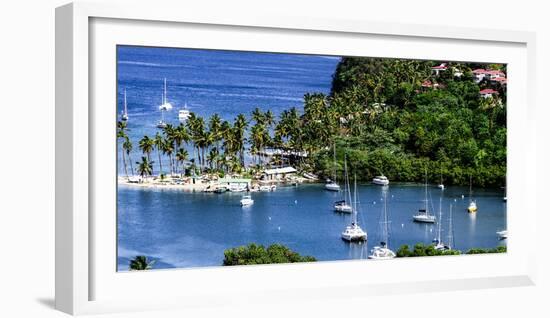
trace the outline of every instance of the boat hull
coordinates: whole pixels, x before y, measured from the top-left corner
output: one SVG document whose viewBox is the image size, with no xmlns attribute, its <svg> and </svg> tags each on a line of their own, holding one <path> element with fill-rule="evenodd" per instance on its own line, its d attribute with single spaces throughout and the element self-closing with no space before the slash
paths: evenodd
<svg viewBox="0 0 550 318">
<path fill-rule="evenodd" d="M 333 183 L 329 183 L 325 185 L 325 189 L 329 191 L 340 191 L 340 186 L 337 184 Z"/>
<path fill-rule="evenodd" d="M 435 217 L 429 216 L 418 215 L 414 215 L 413 218 L 413 219 L 415 222 L 424 223 L 435 223 L 436 221 Z"/>
</svg>

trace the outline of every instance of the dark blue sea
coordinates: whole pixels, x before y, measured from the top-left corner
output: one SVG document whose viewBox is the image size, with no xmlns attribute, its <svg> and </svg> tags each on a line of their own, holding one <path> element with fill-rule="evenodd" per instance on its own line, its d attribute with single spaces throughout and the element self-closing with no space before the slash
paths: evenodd
<svg viewBox="0 0 550 318">
<path fill-rule="evenodd" d="M 169 190 L 135 188 L 121 185 L 118 190 L 118 270 L 127 270 L 129 260 L 137 255 L 146 255 L 155 260 L 155 268 L 178 268 L 222 265 L 224 249 L 252 243 L 266 244 L 281 243 L 302 254 L 313 256 L 320 260 L 338 260 L 366 258 L 370 249 L 379 242 L 383 191 L 382 187 L 364 184 L 359 186 L 360 215 L 359 224 L 368 231 L 369 238 L 366 244 L 349 244 L 340 239 L 341 232 L 350 221 L 350 216 L 332 212 L 332 203 L 340 197 L 338 193 L 326 192 L 321 184 L 303 184 L 296 187 L 279 187 L 275 192 L 253 193 L 254 206 L 243 208 L 238 204 L 242 194 L 231 193 L 219 194 L 198 193 Z M 242 52 L 130 47 L 118 47 L 118 114 L 123 106 L 123 90 L 126 88 L 129 114 L 128 131 L 134 146 L 132 156 L 135 162 L 141 156 L 136 142 L 145 134 L 152 137 L 158 130 L 155 126 L 160 117 L 158 106 L 162 103 L 163 79 L 168 79 L 168 100 L 176 107 L 165 115 L 165 119 L 174 124 L 178 124 L 177 111 L 186 103 L 190 110 L 205 117 L 217 112 L 223 119 L 232 120 L 240 113 L 250 114 L 256 106 L 264 110 L 271 109 L 277 116 L 283 110 L 294 106 L 301 110 L 303 94 L 310 92 L 329 93 L 333 74 L 339 58 L 333 57 Z M 442 238 L 446 242 L 449 232 L 449 207 L 452 203 L 454 207 L 452 230 L 455 248 L 465 250 L 474 247 L 492 248 L 506 243 L 498 239 L 496 231 L 506 229 L 506 204 L 501 200 L 504 194 L 502 189 L 473 189 L 479 210 L 477 214 L 466 213 L 468 189 L 460 187 L 450 187 L 443 191 L 430 185 L 430 201 L 434 210 L 438 211 L 440 197 L 442 201 Z M 386 194 L 390 229 L 390 247 L 395 250 L 402 244 L 429 243 L 436 237 L 437 225 L 412 223 L 412 216 L 422 205 L 424 186 L 415 184 L 391 184 Z M 119 162 L 119 175 L 124 172 Z"/>
</svg>

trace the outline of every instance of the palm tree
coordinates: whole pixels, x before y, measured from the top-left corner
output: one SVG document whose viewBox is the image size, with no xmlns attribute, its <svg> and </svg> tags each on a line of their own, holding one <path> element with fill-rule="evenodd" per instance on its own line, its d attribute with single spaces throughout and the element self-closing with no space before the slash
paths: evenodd
<svg viewBox="0 0 550 318">
<path fill-rule="evenodd" d="M 162 175 L 163 173 L 161 155 L 161 153 L 164 142 L 165 142 L 163 137 L 161 136 L 159 132 L 157 132 L 153 141 L 156 149 L 157 151 L 159 162 L 159 175 Z"/>
<path fill-rule="evenodd" d="M 245 149 L 244 145 L 246 140 L 245 135 L 246 128 L 248 127 L 248 123 L 245 116 L 243 114 L 239 114 L 235 120 L 234 127 L 234 131 L 235 135 L 234 135 L 236 143 L 236 151 L 239 155 L 241 166 L 244 166 L 244 151 Z"/>
<path fill-rule="evenodd" d="M 214 164 L 217 164 L 219 153 L 216 147 L 213 147 L 210 151 L 207 157 L 207 161 L 211 170 L 214 170 Z M 216 168 L 217 170 L 217 167 Z"/>
<path fill-rule="evenodd" d="M 163 154 L 164 154 L 168 155 L 170 164 L 170 174 L 173 174 L 174 172 L 174 168 L 173 159 L 172 155 L 174 151 L 174 147 L 172 142 L 170 140 L 166 140 L 162 145 L 161 147 Z"/>
<path fill-rule="evenodd" d="M 178 152 L 176 154 L 176 163 L 177 161 L 176 168 L 176 174 L 177 172 L 178 164 L 181 163 L 183 167 L 183 162 L 187 160 L 188 158 L 188 153 L 186 149 L 182 148 L 180 148 Z"/>
<path fill-rule="evenodd" d="M 219 149 L 219 143 L 222 139 L 222 122 L 220 116 L 216 113 L 210 117 L 209 122 L 209 130 L 212 135 L 212 139 L 217 148 Z"/>
<path fill-rule="evenodd" d="M 153 150 L 154 146 L 154 141 L 146 135 L 139 141 L 139 147 L 144 155 L 145 153 L 146 155 L 148 160 L 151 161 L 150 154 Z"/>
<path fill-rule="evenodd" d="M 141 162 L 136 162 L 137 165 L 138 163 L 138 171 L 141 176 L 146 179 L 148 175 L 149 176 L 152 175 L 153 171 L 153 164 L 154 162 L 148 160 L 148 158 L 144 156 L 142 156 Z"/>
<path fill-rule="evenodd" d="M 126 159 L 124 149 L 124 143 L 127 138 L 128 140 L 128 137 L 125 131 L 126 127 L 127 127 L 127 123 L 122 121 L 118 121 L 117 124 L 117 139 L 122 139 L 123 141 L 121 154 L 122 152 L 122 159 L 126 176 L 127 178 L 128 176 L 127 166 Z M 118 150 L 118 145 L 117 148 Z"/>
<path fill-rule="evenodd" d="M 154 260 L 150 261 L 148 260 L 146 256 L 136 256 L 135 258 L 130 261 L 129 268 L 131 271 L 142 270 L 150 270 L 155 262 Z"/>
<path fill-rule="evenodd" d="M 126 136 L 125 140 L 122 145 L 123 149 L 123 154 L 126 153 L 128 160 L 130 164 L 131 170 L 131 174 L 134 175 L 134 171 L 131 156 L 131 152 L 133 148 L 133 146 L 129 138 L 127 137 Z M 125 164 L 125 172 L 126 170 L 126 162 Z"/>
</svg>

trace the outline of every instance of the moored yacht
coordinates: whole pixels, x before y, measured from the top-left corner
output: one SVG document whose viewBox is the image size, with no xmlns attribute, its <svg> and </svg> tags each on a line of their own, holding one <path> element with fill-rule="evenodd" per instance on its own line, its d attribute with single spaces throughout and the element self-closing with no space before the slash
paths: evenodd
<svg viewBox="0 0 550 318">
<path fill-rule="evenodd" d="M 472 177 L 470 174 L 470 183 L 469 198 L 470 202 L 468 207 L 467 210 L 470 214 L 471 213 L 477 212 L 477 204 L 475 200 L 473 199 L 472 198 Z"/>
<path fill-rule="evenodd" d="M 349 181 L 349 177 L 347 171 L 347 162 L 345 158 L 344 163 L 344 179 L 345 181 L 343 194 L 341 200 L 335 202 L 334 205 L 334 212 L 348 213 L 352 213 L 353 209 L 350 204 L 346 199 L 350 192 Z"/>
<path fill-rule="evenodd" d="M 126 88 L 124 91 L 124 108 L 123 112 L 121 116 L 121 120 L 124 121 L 128 121 L 129 118 L 127 108 L 127 103 L 126 92 Z"/>
<path fill-rule="evenodd" d="M 331 180 L 329 179 L 325 185 L 325 189 L 329 191 L 340 191 L 340 187 L 338 183 L 336 181 L 336 159 L 335 146 L 334 144 L 333 153 L 333 179 Z"/>
<path fill-rule="evenodd" d="M 389 240 L 389 223 L 387 213 L 387 193 L 388 192 L 384 191 L 384 199 L 383 216 L 381 222 L 380 222 L 382 230 L 382 240 L 379 246 L 375 246 L 371 251 L 371 253 L 368 257 L 369 259 L 380 260 L 394 259 L 396 256 L 395 252 L 390 249 L 388 244 Z"/>
<path fill-rule="evenodd" d="M 240 201 L 241 206 L 248 206 L 253 204 L 254 202 L 250 195 L 244 195 Z"/>
<path fill-rule="evenodd" d="M 167 101 L 167 89 L 166 78 L 164 78 L 164 89 L 162 97 L 162 103 L 159 107 L 159 110 L 164 111 L 168 111 L 172 109 L 173 108 L 172 104 Z"/>
<path fill-rule="evenodd" d="M 345 230 L 341 234 L 342 239 L 350 242 L 363 241 L 367 240 L 367 232 L 361 229 L 357 222 L 357 186 L 355 180 L 354 199 L 352 217 L 350 225 L 346 226 Z M 352 195 L 347 195 L 350 197 Z"/>
<path fill-rule="evenodd" d="M 383 175 L 379 176 L 375 176 L 377 177 L 373 178 L 372 183 L 377 185 L 381 185 L 386 186 L 384 185 L 389 185 L 389 181 L 387 177 Z"/>
<path fill-rule="evenodd" d="M 500 231 L 496 232 L 496 233 L 499 237 L 502 240 L 507 239 L 508 234 L 507 231 L 507 230 L 504 230 Z"/>
<path fill-rule="evenodd" d="M 181 121 L 185 121 L 189 118 L 191 114 L 188 108 L 187 109 L 187 105 L 185 102 L 184 108 L 179 110 L 178 115 L 178 119 Z"/>
<path fill-rule="evenodd" d="M 427 172 L 426 170 L 425 183 L 425 189 L 424 208 L 418 210 L 418 211 L 414 216 L 413 214 L 413 219 L 415 222 L 428 223 L 435 223 L 436 219 L 435 215 L 431 214 L 430 215 L 429 208 L 428 193 L 427 178 Z"/>
</svg>

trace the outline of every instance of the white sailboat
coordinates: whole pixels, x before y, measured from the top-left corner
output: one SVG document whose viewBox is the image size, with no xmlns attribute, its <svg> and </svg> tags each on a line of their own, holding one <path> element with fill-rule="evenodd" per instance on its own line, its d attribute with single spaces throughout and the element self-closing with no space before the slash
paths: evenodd
<svg viewBox="0 0 550 318">
<path fill-rule="evenodd" d="M 124 91 L 124 108 L 123 112 L 121 116 L 121 120 L 123 121 L 127 121 L 129 118 L 127 108 L 127 103 L 126 92 L 126 88 Z"/>
<path fill-rule="evenodd" d="M 160 110 L 168 111 L 173 109 L 173 108 L 172 104 L 167 101 L 167 82 L 165 77 L 164 80 L 164 87 L 162 103 L 159 107 L 159 111 Z"/>
<path fill-rule="evenodd" d="M 439 217 L 437 227 L 438 225 L 437 232 L 437 238 L 432 241 L 436 244 L 435 247 L 436 250 L 447 250 L 450 248 L 442 242 L 441 233 L 442 235 L 442 196 L 440 197 L 439 208 Z"/>
<path fill-rule="evenodd" d="M 413 215 L 413 219 L 415 222 L 428 223 L 435 223 L 436 219 L 435 215 L 430 214 L 429 211 L 428 191 L 427 176 L 427 171 L 426 169 L 425 176 L 425 198 L 424 200 L 425 204 L 423 209 L 419 209 L 417 213 Z"/>
<path fill-rule="evenodd" d="M 344 164 L 344 168 L 345 182 L 342 200 L 340 200 L 334 203 L 334 210 L 335 212 L 348 213 L 352 213 L 353 209 L 349 201 L 346 200 L 346 196 L 350 193 L 350 189 L 349 180 L 347 169 L 347 164 L 346 159 L 345 157 Z"/>
<path fill-rule="evenodd" d="M 382 241 L 380 242 L 380 246 L 376 246 L 371 250 L 371 254 L 368 257 L 369 259 L 382 260 L 392 259 L 396 257 L 396 253 L 389 248 L 389 222 L 387 214 L 387 193 L 388 192 L 384 191 L 384 198 L 383 217 L 381 222 L 382 228 Z"/>
<path fill-rule="evenodd" d="M 333 179 L 328 181 L 325 185 L 325 189 L 331 191 L 340 191 L 340 187 L 338 183 L 336 181 L 336 160 L 335 145 L 334 143 L 333 154 L 333 169 L 334 167 L 333 174 Z"/>
<path fill-rule="evenodd" d="M 477 212 L 477 205 L 476 201 L 472 199 L 472 178 L 470 175 L 470 182 L 469 199 L 470 201 L 469 205 L 467 209 L 468 212 L 471 213 Z"/>
<path fill-rule="evenodd" d="M 367 232 L 362 230 L 360 226 L 357 223 L 357 212 L 358 214 L 357 205 L 357 186 L 356 179 L 355 177 L 354 193 L 353 210 L 351 222 L 345 229 L 342 233 L 341 236 L 343 240 L 351 242 L 358 241 L 363 241 L 367 240 Z M 348 194 L 349 198 L 351 202 L 351 194 Z"/>
</svg>

